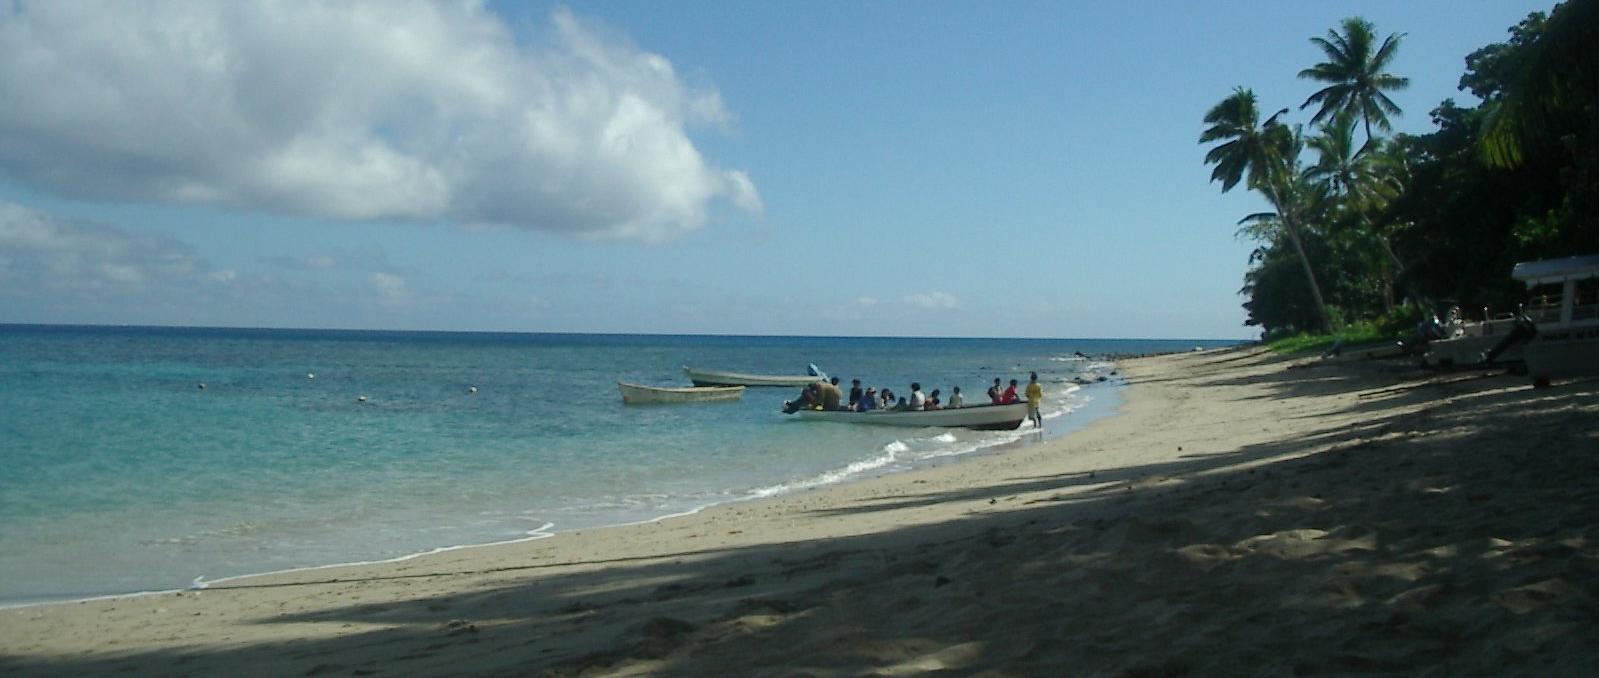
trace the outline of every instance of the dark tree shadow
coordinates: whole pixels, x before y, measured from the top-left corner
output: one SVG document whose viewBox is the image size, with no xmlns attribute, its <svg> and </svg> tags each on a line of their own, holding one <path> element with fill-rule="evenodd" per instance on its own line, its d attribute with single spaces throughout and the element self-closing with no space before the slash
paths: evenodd
<svg viewBox="0 0 1599 678">
<path fill-rule="evenodd" d="M 204 592 L 209 597 L 261 586 L 320 589 L 488 574 L 504 576 L 502 584 L 401 602 L 355 603 L 304 614 L 260 614 L 259 625 L 348 625 L 340 637 L 248 643 L 222 648 L 130 652 L 107 658 L 49 660 L 0 656 L 0 672 L 9 675 L 260 675 L 653 674 L 830 675 L 945 671 L 1015 675 L 1102 674 L 1124 675 L 1388 673 L 1574 675 L 1599 667 L 1599 398 L 1599 382 L 1567 382 L 1548 389 L 1512 388 L 1498 375 L 1353 371 L 1346 367 L 1285 369 L 1292 361 L 1275 361 L 1277 368 L 1237 378 L 1197 370 L 1183 381 L 1263 385 L 1277 397 L 1361 392 L 1352 412 L 1367 415 L 1362 424 L 1147 465 L 1050 476 L 1006 478 L 990 487 L 905 495 L 814 512 L 821 516 L 872 513 L 955 501 L 975 507 L 961 520 L 858 536 L 737 548 L 688 549 L 659 557 L 597 561 L 580 574 L 546 563 L 484 571 L 400 574 L 367 580 L 330 578 L 291 584 L 237 584 Z M 1210 369 L 1230 368 L 1233 357 L 1205 357 Z M 1267 462 L 1313 448 L 1318 454 Z"/>
</svg>

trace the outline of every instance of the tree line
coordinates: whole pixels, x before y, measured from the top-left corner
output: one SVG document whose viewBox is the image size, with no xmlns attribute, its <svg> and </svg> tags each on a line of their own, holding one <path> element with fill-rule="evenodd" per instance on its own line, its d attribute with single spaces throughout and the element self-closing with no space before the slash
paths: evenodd
<svg viewBox="0 0 1599 678">
<path fill-rule="evenodd" d="M 1297 74 L 1318 86 L 1297 108 L 1312 113 L 1307 125 L 1289 122 L 1290 106 L 1265 115 L 1252 89 L 1239 87 L 1205 113 L 1200 143 L 1210 145 L 1204 160 L 1224 193 L 1240 186 L 1263 195 L 1270 210 L 1241 218 L 1238 235 L 1256 241 L 1242 289 L 1249 325 L 1260 325 L 1266 338 L 1309 332 L 1339 333 L 1355 323 L 1398 331 L 1444 305 L 1459 305 L 1469 317 L 1514 311 L 1522 292 L 1509 276 L 1515 262 L 1599 253 L 1599 47 L 1599 0 L 1567 0 L 1546 13 L 1536 12 L 1509 29 L 1510 38 L 1467 54 L 1459 88 L 1482 100 L 1474 109 L 1446 99 L 1429 113 L 1436 130 L 1425 134 L 1390 134 L 1393 118 L 1404 114 L 1388 95 L 1409 86 L 1409 78 L 1388 72 L 1405 34 L 1381 35 L 1369 20 L 1353 16 L 1311 42 L 1325 58 Z"/>
</svg>

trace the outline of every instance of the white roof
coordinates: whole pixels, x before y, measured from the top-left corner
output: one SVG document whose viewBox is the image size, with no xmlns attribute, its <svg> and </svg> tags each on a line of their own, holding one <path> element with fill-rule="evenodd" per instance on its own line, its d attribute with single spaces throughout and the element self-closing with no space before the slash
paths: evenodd
<svg viewBox="0 0 1599 678">
<path fill-rule="evenodd" d="M 1567 258 L 1517 263 L 1512 272 L 1512 278 L 1525 282 L 1528 288 L 1541 284 L 1561 283 L 1567 280 L 1581 280 L 1599 277 L 1599 255 L 1590 255 Z"/>
</svg>

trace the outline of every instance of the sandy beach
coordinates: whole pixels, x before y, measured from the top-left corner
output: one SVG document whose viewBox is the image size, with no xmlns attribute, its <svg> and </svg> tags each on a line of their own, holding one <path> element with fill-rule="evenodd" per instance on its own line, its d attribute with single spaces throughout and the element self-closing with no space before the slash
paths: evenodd
<svg viewBox="0 0 1599 678">
<path fill-rule="evenodd" d="M 1122 412 L 1071 435 L 940 467 L 709 510 L 653 523 L 562 534 L 538 541 L 449 551 L 393 563 L 311 570 L 226 581 L 204 590 L 0 610 L 0 672 L 9 675 L 411 675 L 456 674 L 650 675 L 901 675 L 941 671 L 996 675 L 1118 675 L 1382 673 L 1581 675 L 1599 670 L 1599 380 L 1564 381 L 1542 390 L 1503 372 L 1428 373 L 1400 363 L 1322 361 L 1243 348 L 1124 361 L 1129 383 Z"/>
</svg>

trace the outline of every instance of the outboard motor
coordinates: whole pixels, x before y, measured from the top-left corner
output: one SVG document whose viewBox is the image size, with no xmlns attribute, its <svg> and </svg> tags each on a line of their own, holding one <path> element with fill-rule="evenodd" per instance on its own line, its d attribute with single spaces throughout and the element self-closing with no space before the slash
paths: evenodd
<svg viewBox="0 0 1599 678">
<path fill-rule="evenodd" d="M 1534 322 L 1523 313 L 1515 319 L 1513 328 L 1499 343 L 1489 350 L 1481 354 L 1480 364 L 1489 365 L 1503 352 L 1518 344 L 1530 341 L 1538 335 L 1538 330 Z"/>
</svg>

